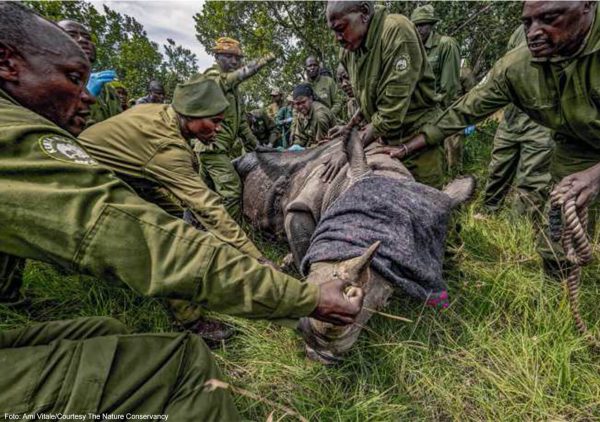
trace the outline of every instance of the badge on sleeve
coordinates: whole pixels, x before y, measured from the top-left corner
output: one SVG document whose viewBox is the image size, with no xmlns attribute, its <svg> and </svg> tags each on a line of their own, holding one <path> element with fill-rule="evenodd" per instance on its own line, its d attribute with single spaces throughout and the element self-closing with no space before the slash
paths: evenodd
<svg viewBox="0 0 600 422">
<path fill-rule="evenodd" d="M 100 164 L 96 160 L 91 157 L 86 151 L 73 140 L 60 135 L 47 135 L 49 136 L 44 136 L 39 139 L 39 144 L 42 151 L 52 158 L 56 159 L 56 160 L 78 164 L 95 166 Z"/>
<path fill-rule="evenodd" d="M 409 66 L 409 58 L 407 55 L 401 54 L 403 55 L 400 55 L 396 63 L 395 68 L 397 71 L 401 72 L 406 70 Z"/>
</svg>

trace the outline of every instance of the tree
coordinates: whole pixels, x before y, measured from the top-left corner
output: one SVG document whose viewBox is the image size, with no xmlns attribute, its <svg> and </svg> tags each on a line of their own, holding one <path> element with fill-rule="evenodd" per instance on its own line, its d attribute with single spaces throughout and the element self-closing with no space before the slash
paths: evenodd
<svg viewBox="0 0 600 422">
<path fill-rule="evenodd" d="M 171 39 L 167 39 L 167 43 L 163 46 L 165 53 L 165 59 L 161 65 L 161 78 L 167 92 L 173 92 L 177 84 L 185 81 L 191 78 L 194 74 L 198 73 L 197 58 L 190 50 L 178 45 Z"/>
<path fill-rule="evenodd" d="M 165 47 L 167 61 L 163 64 L 163 58 L 157 43 L 150 41 L 142 25 L 134 18 L 103 6 L 103 14 L 100 14 L 92 4 L 81 1 L 27 1 L 26 4 L 48 19 L 54 21 L 69 19 L 82 23 L 90 29 L 97 51 L 97 59 L 93 70 L 115 69 L 120 79 L 128 89 L 130 98 L 138 97 L 146 94 L 148 82 L 153 79 L 164 80 L 167 97 L 171 94 L 177 82 L 184 80 L 197 71 L 195 55 L 170 40 Z"/>
<path fill-rule="evenodd" d="M 311 54 L 320 58 L 325 67 L 335 71 L 339 49 L 334 40 L 332 32 L 327 28 L 325 15 L 326 3 L 321 1 L 293 2 L 264 2 L 254 1 L 232 2 L 206 1 L 201 12 L 195 15 L 196 25 L 196 37 L 209 52 L 218 36 L 229 36 L 239 40 L 247 56 L 253 58 L 268 51 L 274 52 L 278 57 L 276 64 L 243 84 L 243 91 L 253 103 L 267 100 L 270 89 L 276 86 L 288 93 L 303 79 L 304 61 Z M 465 1 L 434 2 L 437 14 L 444 18 L 438 24 L 438 29 L 442 32 L 456 37 L 461 47 L 462 55 L 473 65 L 476 76 L 481 77 L 503 53 L 512 30 L 519 24 L 520 4 L 515 2 Z M 380 2 L 392 13 L 401 13 L 409 16 L 414 8 L 427 2 L 401 1 Z"/>
</svg>

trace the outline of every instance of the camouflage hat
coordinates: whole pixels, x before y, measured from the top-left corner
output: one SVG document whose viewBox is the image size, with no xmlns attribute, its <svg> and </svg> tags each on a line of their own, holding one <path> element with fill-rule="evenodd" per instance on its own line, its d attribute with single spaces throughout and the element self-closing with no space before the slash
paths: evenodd
<svg viewBox="0 0 600 422">
<path fill-rule="evenodd" d="M 108 82 L 106 85 L 115 89 L 123 89 L 123 90 L 127 91 L 127 89 L 123 83 L 119 81 L 110 81 L 112 82 Z"/>
<path fill-rule="evenodd" d="M 418 24 L 435 23 L 439 21 L 439 19 L 435 17 L 434 9 L 432 5 L 425 5 L 415 9 L 411 15 L 411 20 L 414 24 Z"/>
<path fill-rule="evenodd" d="M 282 95 L 281 91 L 277 88 L 276 88 L 272 89 L 272 90 L 270 94 L 271 96 L 275 96 Z"/>
<path fill-rule="evenodd" d="M 217 115 L 225 111 L 229 104 L 220 87 L 214 80 L 203 76 L 201 76 L 176 86 L 173 96 L 172 106 L 175 111 L 181 115 L 198 118 L 208 117 Z"/>
<path fill-rule="evenodd" d="M 242 51 L 240 46 L 240 42 L 234 39 L 227 37 L 221 37 L 217 39 L 215 46 L 211 49 L 216 54 L 220 53 L 231 54 L 243 57 Z"/>
</svg>

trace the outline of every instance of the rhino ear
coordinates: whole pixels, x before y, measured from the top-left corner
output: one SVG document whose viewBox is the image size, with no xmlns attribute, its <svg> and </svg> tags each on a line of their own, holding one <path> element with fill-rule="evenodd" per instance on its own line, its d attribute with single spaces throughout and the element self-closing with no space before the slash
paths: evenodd
<svg viewBox="0 0 600 422">
<path fill-rule="evenodd" d="M 360 256 L 347 261 L 342 264 L 346 279 L 358 284 L 362 285 L 365 280 L 364 278 L 366 271 L 369 267 L 375 253 L 382 242 L 378 241 L 373 244 Z"/>
</svg>

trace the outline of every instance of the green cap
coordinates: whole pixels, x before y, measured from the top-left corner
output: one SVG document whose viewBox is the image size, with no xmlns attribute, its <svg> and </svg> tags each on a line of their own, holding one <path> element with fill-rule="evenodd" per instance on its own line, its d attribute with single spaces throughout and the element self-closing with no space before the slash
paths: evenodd
<svg viewBox="0 0 600 422">
<path fill-rule="evenodd" d="M 214 116 L 225 111 L 229 104 L 220 87 L 214 80 L 203 76 L 201 76 L 176 86 L 173 97 L 172 106 L 177 113 L 186 116 L 200 118 Z"/>
<path fill-rule="evenodd" d="M 415 24 L 435 23 L 439 21 L 439 19 L 435 17 L 434 9 L 432 5 L 425 5 L 415 9 L 411 15 L 411 21 Z"/>
</svg>

